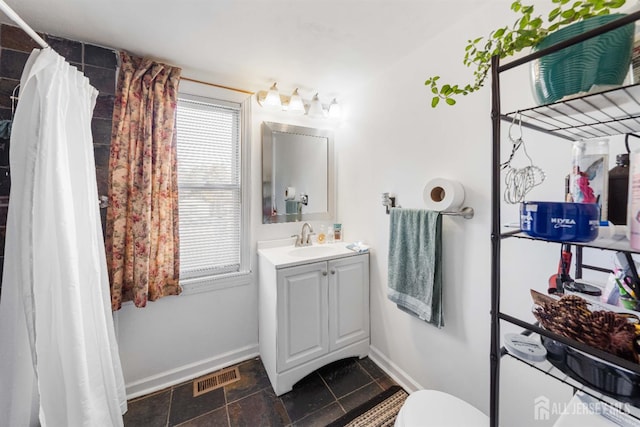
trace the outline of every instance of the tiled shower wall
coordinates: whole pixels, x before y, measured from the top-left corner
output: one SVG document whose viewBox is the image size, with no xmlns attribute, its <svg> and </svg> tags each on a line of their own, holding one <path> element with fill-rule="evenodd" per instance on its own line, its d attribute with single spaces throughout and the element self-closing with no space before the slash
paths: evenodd
<svg viewBox="0 0 640 427">
<path fill-rule="evenodd" d="M 97 177 L 98 195 L 107 195 L 107 183 L 110 139 L 116 75 L 116 53 L 112 50 L 89 44 L 46 35 L 42 35 L 49 45 L 69 62 L 84 73 L 99 93 L 92 121 L 92 128 Z M 18 85 L 24 66 L 31 51 L 39 46 L 19 28 L 2 24 L 0 28 L 0 120 L 12 119 L 12 105 L 10 97 Z M 9 140 L 0 139 L 0 288 L 4 258 L 7 209 L 10 186 L 9 153 Z M 105 209 L 101 209 L 104 229 Z"/>
</svg>

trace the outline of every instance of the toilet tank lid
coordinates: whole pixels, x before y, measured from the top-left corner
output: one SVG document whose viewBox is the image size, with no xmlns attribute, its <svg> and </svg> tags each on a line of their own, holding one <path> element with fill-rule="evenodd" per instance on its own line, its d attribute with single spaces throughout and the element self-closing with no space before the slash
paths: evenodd
<svg viewBox="0 0 640 427">
<path fill-rule="evenodd" d="M 425 420 L 428 420 L 431 425 L 442 427 L 454 427 L 458 426 L 473 427 L 485 427 L 489 425 L 489 418 L 479 410 L 470 404 L 452 395 L 436 390 L 421 390 L 411 394 L 406 400 L 397 417 L 396 427 L 416 427 L 424 425 Z"/>
</svg>

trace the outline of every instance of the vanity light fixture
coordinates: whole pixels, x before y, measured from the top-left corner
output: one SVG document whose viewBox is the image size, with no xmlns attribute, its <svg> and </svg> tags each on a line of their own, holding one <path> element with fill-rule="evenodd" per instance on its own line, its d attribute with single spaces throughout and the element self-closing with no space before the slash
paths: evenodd
<svg viewBox="0 0 640 427">
<path fill-rule="evenodd" d="M 293 114 L 298 114 L 300 115 L 305 114 L 305 106 L 303 101 L 299 93 L 298 87 L 293 92 L 289 100 L 287 111 Z"/>
<path fill-rule="evenodd" d="M 342 114 L 341 107 L 336 98 L 328 105 L 323 105 L 319 98 L 317 91 L 310 101 L 305 101 L 299 93 L 299 88 L 296 88 L 290 96 L 284 95 L 280 95 L 277 86 L 275 82 L 268 91 L 259 91 L 257 94 L 257 101 L 260 106 L 273 111 L 286 111 L 292 114 L 301 115 L 305 114 L 309 117 L 314 118 L 323 118 L 340 119 Z"/>
</svg>

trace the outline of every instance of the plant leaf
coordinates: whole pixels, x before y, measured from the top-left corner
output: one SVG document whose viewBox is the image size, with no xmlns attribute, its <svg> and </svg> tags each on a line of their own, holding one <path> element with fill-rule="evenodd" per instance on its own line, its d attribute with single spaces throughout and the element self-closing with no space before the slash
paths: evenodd
<svg viewBox="0 0 640 427">
<path fill-rule="evenodd" d="M 448 105 L 455 105 L 456 102 L 455 99 L 451 98 L 446 98 L 446 100 L 445 100 Z"/>
<path fill-rule="evenodd" d="M 536 18 L 529 22 L 529 26 L 536 29 L 540 28 L 543 22 L 541 18 L 539 17 Z"/>
<path fill-rule="evenodd" d="M 548 17 L 548 21 L 552 21 L 556 19 L 561 13 L 561 8 L 559 7 L 554 9 L 550 12 L 549 13 Z"/>
<path fill-rule="evenodd" d="M 436 96 L 437 97 L 433 97 L 432 100 L 431 104 L 432 108 L 434 108 L 438 105 L 440 98 Z"/>
</svg>

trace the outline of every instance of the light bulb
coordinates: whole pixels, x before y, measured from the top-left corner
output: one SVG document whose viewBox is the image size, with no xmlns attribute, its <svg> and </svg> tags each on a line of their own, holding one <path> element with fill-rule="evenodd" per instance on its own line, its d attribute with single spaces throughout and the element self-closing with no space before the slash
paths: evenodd
<svg viewBox="0 0 640 427">
<path fill-rule="evenodd" d="M 292 94 L 289 101 L 288 108 L 288 112 L 295 114 L 305 114 L 305 107 L 301 97 L 300 97 L 297 87 Z"/>
<path fill-rule="evenodd" d="M 325 113 L 321 103 L 318 96 L 317 92 L 312 99 L 309 108 L 307 115 L 311 117 L 324 117 Z"/>
<path fill-rule="evenodd" d="M 266 108 L 274 110 L 278 109 L 282 109 L 282 105 L 278 89 L 277 88 L 277 83 L 274 83 L 269 90 L 267 94 L 262 103 L 262 105 Z"/>
<path fill-rule="evenodd" d="M 342 111 L 341 105 L 337 103 L 337 101 L 335 97 L 329 106 L 329 110 L 328 115 L 331 118 L 333 118 L 337 119 L 341 117 Z"/>
</svg>

